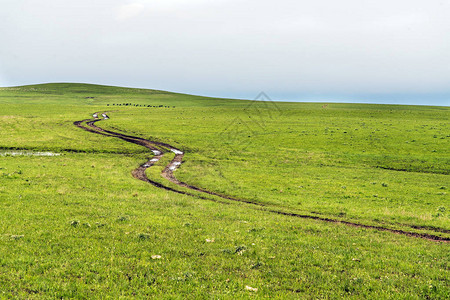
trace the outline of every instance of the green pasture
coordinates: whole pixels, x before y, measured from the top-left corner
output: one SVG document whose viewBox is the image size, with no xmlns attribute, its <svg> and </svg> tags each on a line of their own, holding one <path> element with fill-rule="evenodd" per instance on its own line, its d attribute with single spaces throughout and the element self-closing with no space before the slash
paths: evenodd
<svg viewBox="0 0 450 300">
<path fill-rule="evenodd" d="M 74 126 L 72 122 L 91 118 L 93 112 L 107 112 L 111 119 L 96 124 L 103 128 L 171 144 L 185 152 L 184 164 L 174 173 L 181 181 L 216 192 L 260 203 L 271 209 L 450 238 L 450 202 L 448 198 L 450 162 L 450 109 L 446 107 L 384 105 L 264 102 L 208 98 L 160 91 L 79 84 L 47 84 L 0 89 L 0 298 L 38 299 L 43 298 L 171 298 L 176 299 L 221 298 L 264 298 L 445 299 L 450 297 L 449 244 L 386 232 L 273 214 L 257 206 L 225 200 L 221 203 L 161 190 L 131 177 L 131 171 L 153 155 L 147 149 L 116 138 L 92 134 Z M 168 153 L 159 163 L 147 171 L 148 178 L 186 192 L 161 177 L 160 172 L 174 154 Z M 57 156 L 13 155 L 16 150 L 56 152 Z"/>
</svg>

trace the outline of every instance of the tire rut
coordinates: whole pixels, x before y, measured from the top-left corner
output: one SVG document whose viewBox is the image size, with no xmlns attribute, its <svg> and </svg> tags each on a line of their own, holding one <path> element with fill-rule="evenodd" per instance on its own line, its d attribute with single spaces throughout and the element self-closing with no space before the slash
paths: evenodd
<svg viewBox="0 0 450 300">
<path fill-rule="evenodd" d="M 138 137 L 124 134 L 108 130 L 98 127 L 95 123 L 103 120 L 96 118 L 76 121 L 73 124 L 78 127 L 89 132 L 105 136 L 114 137 L 121 139 L 125 141 L 145 147 L 153 151 L 154 157 L 132 171 L 132 177 L 148 183 L 158 188 L 180 194 L 229 205 L 230 203 L 209 197 L 195 194 L 173 188 L 162 184 L 147 177 L 146 170 L 158 162 L 163 157 L 165 153 L 172 152 L 176 155 L 163 170 L 161 174 L 163 178 L 179 186 L 212 196 L 220 197 L 222 199 L 244 203 L 256 206 L 258 210 L 264 211 L 286 216 L 315 220 L 361 228 L 378 230 L 432 241 L 450 243 L 450 238 L 440 236 L 426 233 L 411 232 L 407 231 L 379 226 L 362 224 L 343 220 L 329 218 L 282 211 L 273 209 L 263 203 L 250 200 L 237 198 L 210 191 L 205 189 L 188 184 L 177 179 L 173 173 L 182 164 L 184 156 L 184 152 L 166 143 L 156 141 L 152 141 Z"/>
</svg>

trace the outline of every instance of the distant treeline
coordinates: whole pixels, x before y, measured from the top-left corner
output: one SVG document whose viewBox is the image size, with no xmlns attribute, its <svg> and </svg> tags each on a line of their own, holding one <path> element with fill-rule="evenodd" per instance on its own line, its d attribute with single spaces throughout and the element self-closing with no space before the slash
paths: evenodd
<svg viewBox="0 0 450 300">
<path fill-rule="evenodd" d="M 175 106 L 171 106 L 157 105 L 144 105 L 140 104 L 124 103 L 115 103 L 113 104 L 107 104 L 107 106 L 130 106 L 139 107 L 156 108 L 175 108 Z"/>
</svg>

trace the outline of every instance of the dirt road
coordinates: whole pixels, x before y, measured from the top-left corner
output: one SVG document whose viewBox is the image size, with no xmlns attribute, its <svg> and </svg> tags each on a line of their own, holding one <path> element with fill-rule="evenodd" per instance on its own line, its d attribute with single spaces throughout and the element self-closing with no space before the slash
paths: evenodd
<svg viewBox="0 0 450 300">
<path fill-rule="evenodd" d="M 221 194 L 188 184 L 179 180 L 175 177 L 174 173 L 183 163 L 184 152 L 169 144 L 145 139 L 116 132 L 103 129 L 95 124 L 103 119 L 93 118 L 95 119 L 87 119 L 80 121 L 75 121 L 74 125 L 89 132 L 106 136 L 115 137 L 144 147 L 150 150 L 154 156 L 149 160 L 132 171 L 132 176 L 142 181 L 149 183 L 155 187 L 180 194 L 187 195 L 207 200 L 228 204 L 232 201 L 247 203 L 261 210 L 282 215 L 342 224 L 350 226 L 371 229 L 420 238 L 441 242 L 450 242 L 450 238 L 443 237 L 427 233 L 412 232 L 379 226 L 361 224 L 348 221 L 317 216 L 294 213 L 284 210 L 289 208 L 280 206 L 275 209 L 273 205 L 269 206 L 259 202 L 246 199 L 237 198 Z M 171 153 L 176 154 L 171 161 L 163 170 L 161 174 L 164 178 L 178 186 L 198 192 L 200 194 L 196 194 L 170 187 L 148 178 L 146 174 L 146 170 L 156 164 L 166 153 Z"/>
</svg>

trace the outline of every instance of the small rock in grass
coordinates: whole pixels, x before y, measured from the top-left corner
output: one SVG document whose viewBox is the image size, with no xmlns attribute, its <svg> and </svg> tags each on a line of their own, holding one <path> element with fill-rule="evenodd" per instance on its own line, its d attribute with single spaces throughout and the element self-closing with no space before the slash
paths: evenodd
<svg viewBox="0 0 450 300">
<path fill-rule="evenodd" d="M 151 258 L 154 259 L 160 259 L 163 258 L 159 255 L 152 255 Z"/>
<path fill-rule="evenodd" d="M 258 288 L 254 288 L 249 286 L 245 286 L 245 289 L 249 291 L 256 292 L 258 291 Z"/>
<path fill-rule="evenodd" d="M 78 227 L 80 224 L 80 222 L 78 220 L 74 220 L 70 222 L 70 225 L 74 227 Z"/>
<path fill-rule="evenodd" d="M 213 239 L 206 239 L 206 242 L 209 243 L 213 243 L 216 241 Z"/>
</svg>

